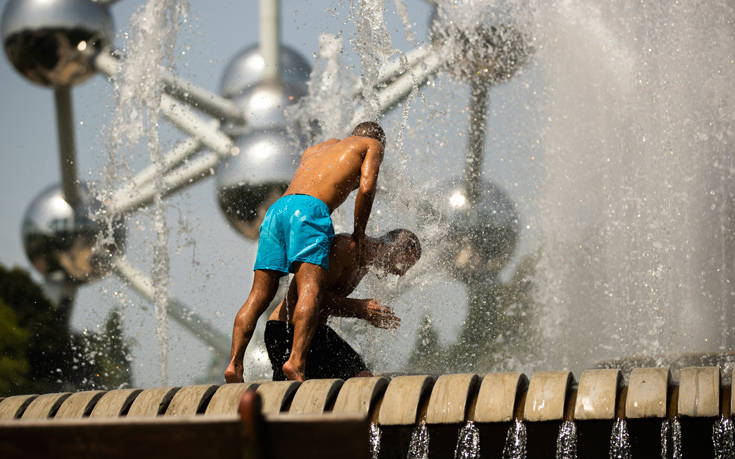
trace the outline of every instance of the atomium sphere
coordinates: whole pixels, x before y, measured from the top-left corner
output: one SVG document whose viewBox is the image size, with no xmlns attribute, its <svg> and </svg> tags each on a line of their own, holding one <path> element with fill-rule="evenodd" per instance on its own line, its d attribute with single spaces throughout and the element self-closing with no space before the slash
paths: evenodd
<svg viewBox="0 0 735 459">
<path fill-rule="evenodd" d="M 79 284 L 101 278 L 108 272 L 114 255 L 123 253 L 125 240 L 125 230 L 122 218 L 117 218 L 109 222 L 104 221 L 100 216 L 101 204 L 90 192 L 88 187 L 82 183 L 80 187 L 80 204 L 73 208 L 65 201 L 60 185 L 54 185 L 46 189 L 34 199 L 24 216 L 21 231 L 25 251 L 34 268 L 49 281 Z"/>
<path fill-rule="evenodd" d="M 529 44 L 529 39 L 514 26 L 509 24 L 488 25 L 481 23 L 462 29 L 453 23 L 447 24 L 439 19 L 440 15 L 435 14 L 431 29 L 432 43 L 449 54 L 446 68 L 455 77 L 466 81 L 478 78 L 490 84 L 495 84 L 503 82 L 511 78 L 527 61 L 533 50 Z"/>
<path fill-rule="evenodd" d="M 255 131 L 240 137 L 236 143 L 240 150 L 238 154 L 220 162 L 216 172 L 216 186 L 219 206 L 234 229 L 249 239 L 258 239 L 260 223 L 271 204 L 281 196 L 288 186 L 298 164 L 303 144 L 292 138 L 285 128 L 274 128 Z"/>
<path fill-rule="evenodd" d="M 427 219 L 437 221 L 441 229 L 440 244 L 449 255 L 446 267 L 452 275 L 465 282 L 488 279 L 497 275 L 509 259 L 516 247 L 519 231 L 519 223 L 516 205 L 503 190 L 496 185 L 483 180 L 480 185 L 479 197 L 476 205 L 472 203 L 464 185 L 457 181 L 453 181 L 439 188 L 437 199 L 424 209 L 424 214 Z"/>
<path fill-rule="evenodd" d="M 257 44 L 245 49 L 236 55 L 230 62 L 226 68 L 220 84 L 220 94 L 227 98 L 232 98 L 237 96 L 247 89 L 257 84 L 262 80 L 264 65 L 264 61 Z M 308 61 L 295 50 L 285 45 L 281 45 L 279 57 L 281 81 L 288 84 L 300 86 L 305 93 L 311 71 L 311 67 Z"/>
<path fill-rule="evenodd" d="M 3 13 L 1 30 L 7 56 L 17 70 L 25 77 L 36 83 L 48 86 L 69 86 L 79 84 L 92 76 L 95 72 L 88 56 L 90 48 L 99 49 L 111 43 L 114 32 L 112 19 L 107 6 L 90 0 L 8 0 Z"/>
<path fill-rule="evenodd" d="M 284 112 L 287 107 L 296 103 L 308 92 L 303 85 L 298 85 L 285 82 L 263 82 L 245 90 L 240 96 L 233 99 L 236 105 L 243 110 L 247 124 L 247 129 L 257 129 L 272 128 L 286 125 L 287 121 Z"/>
</svg>

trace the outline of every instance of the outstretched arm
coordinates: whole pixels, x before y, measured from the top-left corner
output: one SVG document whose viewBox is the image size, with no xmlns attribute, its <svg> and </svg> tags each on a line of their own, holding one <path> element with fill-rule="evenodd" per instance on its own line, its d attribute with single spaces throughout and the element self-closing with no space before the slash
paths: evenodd
<svg viewBox="0 0 735 459">
<path fill-rule="evenodd" d="M 361 173 L 358 190 L 355 202 L 354 215 L 354 225 L 353 238 L 357 241 L 364 239 L 367 222 L 370 215 L 375 194 L 377 187 L 377 181 L 380 167 L 383 157 L 383 147 L 380 142 L 373 140 L 367 141 L 368 147 L 361 168 Z"/>
<path fill-rule="evenodd" d="M 390 307 L 382 305 L 375 299 L 362 299 L 348 298 L 327 294 L 324 301 L 325 311 L 328 315 L 340 317 L 350 317 L 357 318 L 368 321 L 372 325 L 378 328 L 391 329 L 399 328 L 400 322 L 400 318 L 396 316 L 394 310 Z"/>
</svg>

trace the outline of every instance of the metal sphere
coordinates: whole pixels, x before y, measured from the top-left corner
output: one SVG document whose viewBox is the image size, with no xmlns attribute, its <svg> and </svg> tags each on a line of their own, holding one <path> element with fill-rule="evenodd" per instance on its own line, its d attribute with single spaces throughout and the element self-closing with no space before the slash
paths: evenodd
<svg viewBox="0 0 735 459">
<path fill-rule="evenodd" d="M 271 204 L 277 200 L 287 188 L 299 162 L 302 145 L 291 137 L 285 128 L 273 128 L 250 133 L 239 138 L 237 142 L 240 152 L 236 155 L 221 162 L 216 172 L 216 186 L 219 206 L 234 229 L 249 239 L 258 239 L 260 223 Z"/>
<path fill-rule="evenodd" d="M 95 72 L 88 56 L 89 48 L 101 48 L 111 43 L 114 32 L 112 19 L 107 6 L 90 0 L 9 0 L 3 12 L 1 30 L 7 56 L 17 70 L 25 77 L 36 83 L 48 86 L 67 86 L 79 84 L 92 76 Z"/>
<path fill-rule="evenodd" d="M 290 105 L 297 103 L 307 92 L 306 88 L 300 85 L 283 82 L 263 82 L 245 90 L 242 94 L 232 100 L 244 111 L 248 130 L 255 130 L 285 126 L 287 122 L 284 111 Z"/>
<path fill-rule="evenodd" d="M 473 205 L 464 185 L 455 180 L 439 188 L 438 201 L 432 202 L 431 207 L 425 209 L 428 218 L 438 219 L 442 233 L 439 239 L 450 255 L 446 266 L 452 275 L 465 282 L 487 279 L 497 275 L 515 250 L 519 233 L 519 223 L 516 205 L 503 190 L 496 185 L 483 180 L 480 185 L 477 203 Z"/>
<path fill-rule="evenodd" d="M 80 187 L 80 203 L 74 208 L 67 203 L 59 185 L 50 186 L 34 199 L 24 216 L 21 231 L 25 252 L 35 269 L 49 281 L 79 284 L 103 277 L 109 270 L 112 257 L 124 250 L 125 230 L 121 217 L 110 222 L 104 222 L 100 218 L 101 203 L 92 196 L 87 186 L 83 184 Z"/>
<path fill-rule="evenodd" d="M 461 30 L 454 23 L 446 24 L 440 20 L 440 15 L 434 14 L 431 30 L 433 44 L 449 53 L 450 57 L 447 62 L 446 69 L 454 76 L 462 80 L 470 80 L 478 78 L 491 84 L 501 83 L 509 79 L 527 62 L 532 49 L 528 43 L 528 38 L 515 27 L 509 24 L 489 25 L 481 23 Z"/>
<path fill-rule="evenodd" d="M 220 84 L 220 94 L 225 97 L 230 98 L 238 96 L 247 89 L 255 85 L 262 80 L 264 61 L 257 44 L 245 49 L 236 55 L 230 62 L 226 68 Z M 309 80 L 311 69 L 310 63 L 295 50 L 285 45 L 281 45 L 279 57 L 281 81 L 288 84 L 299 85 L 306 91 L 306 84 Z"/>
</svg>

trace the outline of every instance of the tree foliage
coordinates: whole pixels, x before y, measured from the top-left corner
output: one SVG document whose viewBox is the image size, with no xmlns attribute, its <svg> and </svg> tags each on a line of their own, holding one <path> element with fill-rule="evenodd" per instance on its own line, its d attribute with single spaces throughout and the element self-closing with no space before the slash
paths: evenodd
<svg viewBox="0 0 735 459">
<path fill-rule="evenodd" d="M 55 307 L 44 295 L 41 289 L 24 270 L 16 268 L 9 270 L 0 265 L 0 395 L 6 395 L 123 387 L 130 384 L 131 374 L 128 358 L 128 344 L 123 339 L 120 314 L 115 309 L 109 313 L 103 333 L 70 331 L 67 313 Z"/>
</svg>

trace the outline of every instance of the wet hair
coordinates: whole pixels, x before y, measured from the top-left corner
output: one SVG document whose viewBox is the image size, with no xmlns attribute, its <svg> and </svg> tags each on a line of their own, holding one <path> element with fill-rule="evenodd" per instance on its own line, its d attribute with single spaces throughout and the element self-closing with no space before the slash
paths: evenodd
<svg viewBox="0 0 735 459">
<path fill-rule="evenodd" d="M 389 244 L 398 243 L 405 244 L 407 250 L 411 251 L 416 256 L 416 260 L 420 259 L 422 250 L 419 238 L 412 231 L 405 229 L 395 229 L 387 233 L 381 238 L 384 242 Z"/>
<path fill-rule="evenodd" d="M 352 132 L 352 135 L 355 136 L 367 137 L 372 138 L 378 141 L 383 145 L 385 145 L 385 134 L 382 128 L 378 123 L 371 121 L 367 121 L 361 123 L 356 126 Z"/>
</svg>

